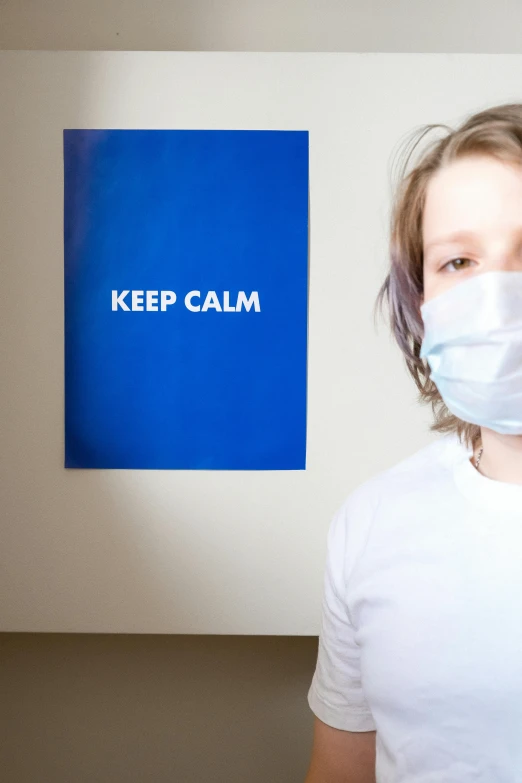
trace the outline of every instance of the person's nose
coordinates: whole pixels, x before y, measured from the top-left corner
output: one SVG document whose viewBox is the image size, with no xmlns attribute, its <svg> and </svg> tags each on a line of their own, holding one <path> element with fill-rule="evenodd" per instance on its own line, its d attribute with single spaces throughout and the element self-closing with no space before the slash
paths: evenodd
<svg viewBox="0 0 522 783">
<path fill-rule="evenodd" d="M 522 252 L 515 254 L 508 252 L 503 253 L 498 253 L 493 256 L 486 267 L 492 271 L 522 271 Z"/>
</svg>

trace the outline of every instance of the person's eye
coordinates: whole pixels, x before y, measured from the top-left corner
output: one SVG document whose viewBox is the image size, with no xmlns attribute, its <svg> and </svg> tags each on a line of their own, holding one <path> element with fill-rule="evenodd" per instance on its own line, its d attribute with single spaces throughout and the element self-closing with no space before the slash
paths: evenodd
<svg viewBox="0 0 522 783">
<path fill-rule="evenodd" d="M 461 257 L 457 257 L 452 259 L 442 266 L 441 269 L 443 270 L 450 267 L 450 265 L 455 265 L 451 269 L 451 271 L 458 271 L 466 267 L 461 263 L 455 266 L 456 262 L 467 262 L 471 263 L 471 259 Z"/>
</svg>

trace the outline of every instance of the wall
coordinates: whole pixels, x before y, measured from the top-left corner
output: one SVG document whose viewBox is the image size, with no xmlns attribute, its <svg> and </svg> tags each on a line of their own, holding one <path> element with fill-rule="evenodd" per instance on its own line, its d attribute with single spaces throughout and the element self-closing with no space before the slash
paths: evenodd
<svg viewBox="0 0 522 783">
<path fill-rule="evenodd" d="M 497 52 L 512 53 L 520 51 L 520 27 L 522 8 L 518 0 L 497 0 L 494 6 L 487 0 L 441 0 L 437 4 L 424 0 L 198 0 L 44 0 L 0 0 L 0 48 L 254 51 L 466 52 Z"/>
<path fill-rule="evenodd" d="M 465 108 L 512 89 L 518 63 L 493 55 L 428 55 L 333 53 L 0 51 L 0 102 L 6 118 L 0 129 L 0 201 L 0 255 L 3 259 L 4 284 L 0 291 L 0 325 L 9 372 L 0 388 L 0 406 L 8 412 L 3 433 L 10 457 L 4 464 L 6 532 L 0 548 L 0 626 L 6 631 L 33 632 L 308 635 L 317 634 L 327 525 L 346 495 L 362 481 L 426 444 L 430 410 L 416 405 L 417 391 L 386 328 L 376 329 L 371 311 L 385 272 L 384 214 L 387 204 L 387 165 L 395 141 L 424 118 L 433 116 L 449 122 Z M 307 470 L 63 470 L 63 219 L 62 128 L 143 128 L 238 128 L 307 129 L 310 138 L 309 283 L 307 378 Z M 412 56 L 416 63 L 416 78 L 411 78 Z"/>
<path fill-rule="evenodd" d="M 131 783 L 137 781 L 199 783 L 203 781 L 235 783 L 294 783 L 303 779 L 308 762 L 313 718 L 304 699 L 315 662 L 317 637 L 250 637 L 8 633 L 0 635 L 0 691 L 2 695 L 2 778 L 10 783 L 63 782 Z M 385 2 L 315 0 L 310 2 L 186 0 L 182 2 L 103 0 L 46 0 L 0 0 L 0 48 L 69 49 L 154 49 L 209 50 L 518 52 L 522 6 L 515 1 L 501 3 L 471 2 L 453 3 Z"/>
</svg>

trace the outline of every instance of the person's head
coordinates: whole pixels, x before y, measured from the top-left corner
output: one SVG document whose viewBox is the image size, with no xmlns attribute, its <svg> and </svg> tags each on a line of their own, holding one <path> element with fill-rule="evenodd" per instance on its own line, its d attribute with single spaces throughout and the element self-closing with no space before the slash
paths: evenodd
<svg viewBox="0 0 522 783">
<path fill-rule="evenodd" d="M 456 432 L 469 445 L 475 445 L 480 436 L 480 426 L 460 420 L 449 411 L 430 376 L 429 364 L 419 356 L 424 332 L 420 305 L 471 276 L 494 270 L 522 271 L 522 104 L 506 104 L 475 113 L 454 131 L 442 125 L 425 125 L 415 131 L 413 144 L 403 164 L 392 205 L 390 235 L 390 269 L 378 294 L 375 309 L 387 302 L 391 328 L 419 391 L 419 402 L 431 403 L 435 420 L 430 429 L 441 432 Z M 448 131 L 444 138 L 435 140 L 424 152 L 414 168 L 405 174 L 413 150 L 428 131 L 441 127 Z"/>
</svg>

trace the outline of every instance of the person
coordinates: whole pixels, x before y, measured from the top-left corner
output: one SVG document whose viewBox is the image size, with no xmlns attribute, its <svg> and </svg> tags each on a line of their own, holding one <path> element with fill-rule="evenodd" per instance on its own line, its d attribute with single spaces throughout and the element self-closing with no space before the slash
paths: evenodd
<svg viewBox="0 0 522 783">
<path fill-rule="evenodd" d="M 316 665 L 307 698 L 315 717 L 313 743 L 306 783 L 521 783 L 522 777 L 522 104 L 512 103 L 487 108 L 468 117 L 456 129 L 433 124 L 416 129 L 391 206 L 390 268 L 378 294 L 374 313 L 388 305 L 389 323 L 418 389 L 419 401 L 433 407 L 432 442 L 355 487 L 332 517 L 328 533 L 321 625 Z M 433 128 L 445 128 L 445 134 L 431 142 L 408 172 L 410 158 L 423 137 Z"/>
</svg>

